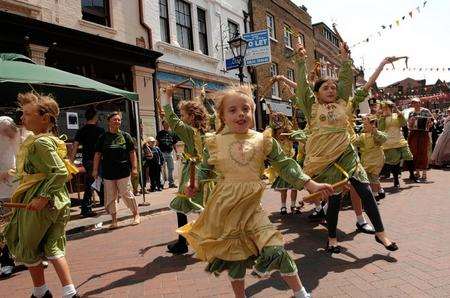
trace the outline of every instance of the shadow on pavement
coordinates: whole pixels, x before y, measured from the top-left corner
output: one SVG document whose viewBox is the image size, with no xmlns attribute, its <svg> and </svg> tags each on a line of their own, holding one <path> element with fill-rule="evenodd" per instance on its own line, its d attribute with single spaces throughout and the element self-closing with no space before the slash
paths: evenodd
<svg viewBox="0 0 450 298">
<path fill-rule="evenodd" d="M 193 255 L 186 255 L 184 256 L 160 256 L 154 259 L 153 261 L 142 267 L 129 267 L 117 269 L 102 273 L 93 275 L 77 287 L 77 290 L 89 282 L 106 275 L 118 272 L 132 272 L 132 273 L 108 284 L 103 287 L 88 291 L 83 294 L 83 297 L 90 297 L 95 296 L 107 291 L 118 288 L 138 284 L 154 278 L 161 274 L 177 272 L 185 270 L 187 266 L 199 261 L 191 257 Z"/>
<path fill-rule="evenodd" d="M 320 223 L 309 222 L 306 218 L 305 214 L 301 217 L 292 216 L 279 220 L 280 216 L 275 213 L 269 216 L 271 220 L 277 224 L 277 228 L 284 234 L 297 234 L 298 238 L 284 244 L 287 251 L 291 251 L 297 255 L 302 255 L 304 256 L 295 260 L 299 271 L 299 275 L 306 289 L 310 291 L 318 287 L 319 281 L 331 272 L 343 272 L 350 269 L 359 269 L 371 263 L 379 260 L 383 260 L 387 262 L 397 262 L 397 260 L 389 255 L 375 254 L 369 257 L 363 258 L 358 258 L 346 249 L 340 254 L 354 260 L 350 261 L 341 259 L 336 255 L 332 256 L 328 253 L 326 253 L 324 248 L 327 240 L 327 233 L 326 228 L 320 229 L 315 229 Z M 273 273 L 270 279 L 261 280 L 246 288 L 246 295 L 251 296 L 255 295 L 267 288 L 273 288 L 284 291 L 289 289 L 282 279 L 279 273 Z M 340 243 L 352 241 L 359 232 L 355 231 L 347 234 L 338 229 L 337 232 Z"/>
</svg>

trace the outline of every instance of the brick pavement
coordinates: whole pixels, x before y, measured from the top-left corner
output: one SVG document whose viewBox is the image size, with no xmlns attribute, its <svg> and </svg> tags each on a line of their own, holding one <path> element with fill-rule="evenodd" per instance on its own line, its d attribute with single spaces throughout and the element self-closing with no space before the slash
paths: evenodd
<svg viewBox="0 0 450 298">
<path fill-rule="evenodd" d="M 347 210 L 340 213 L 339 237 L 346 250 L 344 254 L 329 256 L 323 250 L 326 239 L 326 230 L 322 225 L 308 223 L 305 212 L 302 216 L 290 215 L 282 220 L 277 213 L 279 205 L 278 194 L 271 191 L 266 192 L 263 203 L 272 220 L 284 235 L 287 249 L 294 258 L 299 268 L 301 277 L 307 289 L 311 289 L 315 297 L 450 297 L 450 215 L 449 201 L 450 197 L 450 172 L 432 170 L 429 175 L 431 183 L 420 185 L 402 183 L 402 191 L 388 196 L 380 206 L 387 232 L 400 245 L 400 250 L 390 254 L 370 236 L 354 232 L 355 217 L 353 211 Z M 176 219 L 172 212 L 164 212 L 157 215 L 147 216 L 141 225 L 134 227 L 125 227 L 118 230 L 91 236 L 86 233 L 69 242 L 68 252 L 72 273 L 80 292 L 89 297 L 233 297 L 226 275 L 216 278 L 203 272 L 204 264 L 197 262 L 192 255 L 173 257 L 165 251 L 165 245 L 176 237 L 174 230 Z M 291 297 L 285 285 L 275 273 L 274 278 L 267 280 L 257 280 L 251 277 L 247 277 L 247 294 L 256 297 Z M 0 297 L 28 297 L 31 282 L 27 272 L 21 272 L 9 279 L 0 281 Z M 48 283 L 57 298 L 59 288 L 54 270 L 50 268 L 46 270 Z"/>
</svg>

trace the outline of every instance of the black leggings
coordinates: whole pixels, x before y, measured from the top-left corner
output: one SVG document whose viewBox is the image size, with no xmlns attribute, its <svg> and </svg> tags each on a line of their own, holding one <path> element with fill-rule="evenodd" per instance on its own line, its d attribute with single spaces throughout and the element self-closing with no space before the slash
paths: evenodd
<svg viewBox="0 0 450 298">
<path fill-rule="evenodd" d="M 370 220 L 374 227 L 376 232 L 383 232 L 384 228 L 377 204 L 370 188 L 369 184 L 361 182 L 352 177 L 350 178 L 350 182 L 362 200 L 363 206 Z M 328 227 L 329 238 L 336 238 L 336 232 L 338 220 L 338 216 L 340 209 L 340 201 L 341 195 L 332 195 L 328 201 L 328 207 L 327 211 L 326 216 Z"/>
<path fill-rule="evenodd" d="M 187 224 L 188 222 L 187 217 L 185 214 L 176 212 L 178 213 L 177 214 L 178 227 L 181 227 Z M 179 234 L 178 243 L 182 245 L 187 245 L 187 243 L 186 238 Z"/>
</svg>

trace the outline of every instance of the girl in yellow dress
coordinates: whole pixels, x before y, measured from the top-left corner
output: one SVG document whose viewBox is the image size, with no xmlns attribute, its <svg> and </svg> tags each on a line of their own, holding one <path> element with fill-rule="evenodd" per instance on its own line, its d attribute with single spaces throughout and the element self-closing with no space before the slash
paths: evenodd
<svg viewBox="0 0 450 298">
<path fill-rule="evenodd" d="M 218 176 L 217 183 L 210 195 L 203 211 L 197 220 L 182 227 L 176 231 L 185 237 L 196 252 L 198 258 L 209 263 L 206 270 L 217 275 L 223 271 L 227 271 L 236 297 L 245 297 L 245 284 L 244 279 L 247 268 L 254 268 L 253 274 L 259 277 L 269 275 L 271 271 L 278 270 L 284 279 L 294 292 L 295 297 L 310 297 L 300 282 L 295 263 L 283 247 L 283 239 L 281 234 L 269 220 L 261 205 L 261 198 L 266 184 L 260 179 L 264 166 L 264 160 L 268 159 L 281 177 L 298 189 L 306 188 L 309 192 L 320 192 L 324 199 L 333 193 L 333 188 L 327 184 L 320 184 L 310 179 L 293 159 L 286 157 L 277 141 L 271 137 L 270 130 L 260 133 L 253 130 L 255 107 L 250 86 L 238 86 L 219 93 L 216 97 L 216 110 L 221 123 L 216 134 L 207 134 L 205 143 L 204 162 L 215 171 Z"/>
</svg>

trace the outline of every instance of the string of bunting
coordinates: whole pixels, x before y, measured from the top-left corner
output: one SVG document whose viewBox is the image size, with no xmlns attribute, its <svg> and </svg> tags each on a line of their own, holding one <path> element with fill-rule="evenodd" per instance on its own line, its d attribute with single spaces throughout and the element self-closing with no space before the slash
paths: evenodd
<svg viewBox="0 0 450 298">
<path fill-rule="evenodd" d="M 386 67 L 384 70 L 385 71 L 398 72 L 450 72 L 450 67 L 411 67 L 405 68 L 407 67 L 399 68 Z M 374 70 L 374 68 L 365 68 L 363 69 L 367 71 Z"/>
<path fill-rule="evenodd" d="M 380 30 L 375 33 L 371 34 L 362 40 L 352 45 L 351 48 L 358 46 L 365 43 L 369 43 L 372 40 L 377 37 L 381 37 L 384 32 L 384 31 L 393 29 L 395 27 L 393 26 L 399 27 L 401 23 L 406 22 L 408 19 L 408 15 L 410 20 L 411 19 L 412 19 L 414 14 L 417 14 L 421 12 L 421 9 L 425 8 L 428 2 L 429 1 L 423 1 L 422 5 L 410 10 L 408 14 L 404 15 L 401 17 L 396 19 L 391 23 L 387 25 L 380 25 L 379 29 Z"/>
</svg>

